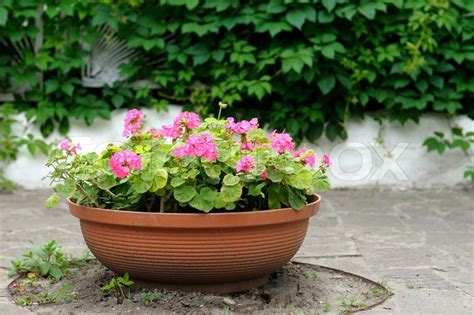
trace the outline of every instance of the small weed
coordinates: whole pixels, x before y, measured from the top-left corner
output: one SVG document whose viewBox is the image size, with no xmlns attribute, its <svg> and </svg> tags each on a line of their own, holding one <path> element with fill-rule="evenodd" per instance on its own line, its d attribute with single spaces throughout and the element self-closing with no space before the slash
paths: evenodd
<svg viewBox="0 0 474 315">
<path fill-rule="evenodd" d="M 69 262 L 61 251 L 59 251 L 59 247 L 56 241 L 52 240 L 39 247 L 36 247 L 32 250 L 24 254 L 22 260 L 14 260 L 11 262 L 12 266 L 11 274 L 26 275 L 32 273 L 40 275 L 43 277 L 52 279 L 56 281 L 60 280 L 68 271 Z"/>
<path fill-rule="evenodd" d="M 146 293 L 142 293 L 140 299 L 140 303 L 146 306 L 147 306 L 151 303 L 159 301 L 161 298 L 161 294 L 158 292 L 144 292 Z"/>
<path fill-rule="evenodd" d="M 391 294 L 389 292 L 389 291 L 384 288 L 376 288 L 371 290 L 366 294 L 371 297 L 376 297 L 376 298 Z"/>
<path fill-rule="evenodd" d="M 76 298 L 76 292 L 71 292 L 72 284 L 66 284 L 54 293 L 54 294 L 48 291 L 43 292 L 39 294 L 20 296 L 15 299 L 15 304 L 22 306 L 42 305 L 47 304 L 57 304 L 71 301 Z"/>
<path fill-rule="evenodd" d="M 60 247 L 54 239 L 40 246 L 36 247 L 24 254 L 22 259 L 11 261 L 12 267 L 9 275 L 19 275 L 26 276 L 30 279 L 34 279 L 37 275 L 41 277 L 47 278 L 58 281 L 68 273 L 75 270 L 70 267 L 78 266 L 82 266 L 88 263 L 92 260 L 92 256 L 89 252 L 81 258 L 75 258 L 71 256 L 67 256 L 62 252 L 60 251 Z"/>
<path fill-rule="evenodd" d="M 327 303 L 324 303 L 322 306 L 323 312 L 327 313 L 328 312 L 331 310 L 331 304 Z"/>
<path fill-rule="evenodd" d="M 224 305 L 223 311 L 223 315 L 230 315 L 230 307 L 226 305 L 225 307 Z"/>
<path fill-rule="evenodd" d="M 392 289 L 388 284 L 388 280 L 387 279 L 383 279 L 378 283 L 383 286 L 387 294 L 391 295 L 393 294 L 393 290 Z"/>
<path fill-rule="evenodd" d="M 85 251 L 82 257 L 80 258 L 69 256 L 68 257 L 68 258 L 70 265 L 78 266 L 82 266 L 86 265 L 91 262 L 94 258 L 89 250 Z"/>
<path fill-rule="evenodd" d="M 354 297 L 344 297 L 340 298 L 340 305 L 341 307 L 340 314 L 345 314 L 349 313 L 349 312 L 354 309 L 365 308 L 368 306 L 366 304 Z"/>
<path fill-rule="evenodd" d="M 419 287 L 414 283 L 406 283 L 406 287 L 409 289 L 415 289 Z"/>
<path fill-rule="evenodd" d="M 130 297 L 130 287 L 134 282 L 129 279 L 129 277 L 128 273 L 125 273 L 122 277 L 118 277 L 114 276 L 110 281 L 110 282 L 102 287 L 102 291 L 105 292 L 109 292 L 113 290 L 113 294 L 117 299 L 117 304 L 122 304 L 123 300 Z M 124 292 L 124 287 L 128 289 L 128 293 L 126 296 Z"/>
</svg>

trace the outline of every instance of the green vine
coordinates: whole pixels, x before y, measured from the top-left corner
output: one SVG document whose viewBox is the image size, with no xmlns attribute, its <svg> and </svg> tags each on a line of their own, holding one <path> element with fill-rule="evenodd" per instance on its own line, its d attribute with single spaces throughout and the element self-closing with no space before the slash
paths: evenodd
<svg viewBox="0 0 474 315">
<path fill-rule="evenodd" d="M 61 134 L 67 134 L 70 118 L 81 118 L 91 125 L 97 117 L 109 119 L 112 109 L 148 106 L 160 110 L 172 102 L 205 115 L 214 114 L 217 102 L 222 101 L 232 106 L 235 116 L 246 118 L 257 116 L 272 128 L 289 131 L 299 141 L 315 141 L 324 134 L 332 141 L 346 138 L 345 123 L 348 119 L 362 117 L 368 112 L 379 112 L 384 118 L 404 123 L 409 120 L 417 121 L 423 113 L 432 111 L 451 115 L 466 114 L 474 118 L 473 106 L 467 106 L 474 101 L 474 58 L 474 19 L 467 14 L 474 11 L 474 2 L 467 0 L 310 0 L 230 1 L 208 0 L 119 0 L 74 1 L 70 0 L 21 1 L 3 0 L 0 8 L 0 94 L 12 93 L 15 110 L 26 113 L 27 118 L 39 125 L 44 136 L 48 136 L 57 128 Z M 99 39 L 104 46 L 122 41 L 132 57 L 119 64 L 121 79 L 112 84 L 93 86 L 84 83 L 91 50 Z"/>
</svg>

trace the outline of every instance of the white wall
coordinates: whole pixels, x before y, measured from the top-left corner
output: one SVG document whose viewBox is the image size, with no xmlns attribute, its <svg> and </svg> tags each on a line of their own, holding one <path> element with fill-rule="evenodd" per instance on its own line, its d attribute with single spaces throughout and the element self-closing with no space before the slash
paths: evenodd
<svg viewBox="0 0 474 315">
<path fill-rule="evenodd" d="M 424 140 L 432 135 L 434 131 L 441 131 L 450 136 L 448 124 L 443 116 L 433 115 L 425 115 L 418 125 L 409 121 L 404 127 L 398 123 L 386 123 L 385 134 L 384 138 L 386 149 L 393 152 L 393 158 L 384 157 L 384 150 L 379 146 L 374 144 L 379 128 L 379 124 L 370 118 L 360 121 L 353 120 L 348 123 L 347 130 L 349 138 L 345 142 L 339 141 L 332 143 L 326 139 L 320 139 L 317 146 L 306 144 L 309 148 L 314 148 L 319 158 L 323 153 L 329 153 L 334 163 L 329 175 L 332 181 L 333 187 L 355 187 L 379 185 L 395 188 L 450 186 L 468 182 L 463 177 L 463 173 L 470 160 L 459 150 L 449 150 L 440 156 L 435 152 L 427 153 L 426 148 L 422 146 Z M 99 150 L 103 148 L 110 142 L 121 142 L 122 124 L 125 111 L 120 110 L 112 112 L 112 119 L 108 121 L 100 119 L 95 120 L 93 127 L 87 127 L 83 121 L 72 121 L 69 135 L 75 142 L 79 141 L 85 151 Z M 48 186 L 47 180 L 42 180 L 49 170 L 44 166 L 46 157 L 32 157 L 26 152 L 21 152 L 17 160 L 6 166 L 5 176 L 27 189 L 44 188 Z M 163 124 L 171 122 L 180 110 L 179 106 L 170 106 L 168 112 L 158 112 L 151 110 L 145 110 L 147 117 L 147 126 L 158 127 Z M 454 122 L 468 130 L 474 130 L 473 121 L 464 116 L 459 116 Z M 49 139 L 58 139 L 59 135 L 53 134 Z M 31 130 L 32 133 L 39 135 L 38 130 Z"/>
</svg>

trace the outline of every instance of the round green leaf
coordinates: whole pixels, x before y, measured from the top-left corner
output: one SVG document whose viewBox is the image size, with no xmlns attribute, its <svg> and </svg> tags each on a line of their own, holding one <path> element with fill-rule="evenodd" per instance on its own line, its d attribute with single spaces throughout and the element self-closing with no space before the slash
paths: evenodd
<svg viewBox="0 0 474 315">
<path fill-rule="evenodd" d="M 240 182 L 240 178 L 238 176 L 230 175 L 232 174 L 228 174 L 224 177 L 223 181 L 224 185 L 228 186 L 232 186 L 236 185 Z"/>
<path fill-rule="evenodd" d="M 175 189 L 173 193 L 174 198 L 179 202 L 184 203 L 188 202 L 194 198 L 192 197 L 195 197 L 197 193 L 194 187 L 187 185 L 183 185 L 176 188 Z"/>
<path fill-rule="evenodd" d="M 288 194 L 288 201 L 291 207 L 296 210 L 300 210 L 302 208 L 306 205 L 306 199 L 304 195 L 303 195 L 299 192 L 292 189 L 289 189 Z"/>
<path fill-rule="evenodd" d="M 190 206 L 196 209 L 207 213 L 207 212 L 211 211 L 214 207 L 216 198 L 216 194 L 215 191 L 207 187 L 205 187 L 201 189 L 201 191 L 190 201 Z"/>
<path fill-rule="evenodd" d="M 312 187 L 312 176 L 310 171 L 305 169 L 304 169 L 299 172 L 299 173 L 291 175 L 288 177 L 289 185 L 295 188 L 300 189 L 308 189 Z"/>
<path fill-rule="evenodd" d="M 153 179 L 152 185 L 150 189 L 151 192 L 154 192 L 161 188 L 165 187 L 168 179 L 168 174 L 166 170 L 164 169 L 157 169 L 155 175 Z"/>
<path fill-rule="evenodd" d="M 45 202 L 45 207 L 48 208 L 52 208 L 56 206 L 59 202 L 59 196 L 55 193 L 53 193 Z"/>
<path fill-rule="evenodd" d="M 221 194 L 223 200 L 227 202 L 234 202 L 239 200 L 242 194 L 242 186 L 240 185 L 234 185 L 232 186 L 222 186 L 220 194 Z"/>
</svg>

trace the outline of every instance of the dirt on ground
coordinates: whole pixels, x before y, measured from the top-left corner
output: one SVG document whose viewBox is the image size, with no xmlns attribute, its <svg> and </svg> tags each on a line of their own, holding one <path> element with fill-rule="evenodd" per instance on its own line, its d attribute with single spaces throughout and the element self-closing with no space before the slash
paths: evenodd
<svg viewBox="0 0 474 315">
<path fill-rule="evenodd" d="M 191 293 L 163 290 L 147 290 L 139 288 L 124 288 L 124 292 L 127 297 L 122 304 L 117 304 L 117 299 L 112 292 L 105 293 L 100 289 L 113 278 L 114 274 L 95 260 L 76 269 L 58 282 L 37 278 L 33 275 L 20 277 L 11 282 L 8 288 L 12 302 L 22 305 L 37 313 L 70 314 L 220 314 L 344 314 L 366 309 L 381 303 L 391 294 L 390 290 L 370 280 L 348 273 L 319 266 L 297 263 L 290 263 L 271 275 L 269 281 L 263 287 L 241 293 L 229 294 L 213 294 Z"/>
</svg>

